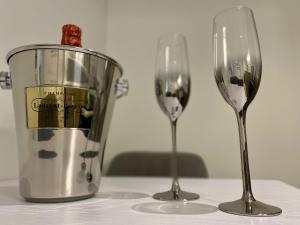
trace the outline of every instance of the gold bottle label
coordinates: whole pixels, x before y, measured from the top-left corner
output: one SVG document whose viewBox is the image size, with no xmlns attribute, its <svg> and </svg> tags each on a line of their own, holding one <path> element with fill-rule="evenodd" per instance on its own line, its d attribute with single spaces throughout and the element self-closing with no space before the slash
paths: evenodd
<svg viewBox="0 0 300 225">
<path fill-rule="evenodd" d="M 77 128 L 90 128 L 93 115 L 93 111 L 96 95 L 96 91 L 87 89 L 78 88 L 62 86 L 38 86 L 36 87 L 30 87 L 26 88 L 26 96 L 27 124 L 28 128 Z"/>
</svg>

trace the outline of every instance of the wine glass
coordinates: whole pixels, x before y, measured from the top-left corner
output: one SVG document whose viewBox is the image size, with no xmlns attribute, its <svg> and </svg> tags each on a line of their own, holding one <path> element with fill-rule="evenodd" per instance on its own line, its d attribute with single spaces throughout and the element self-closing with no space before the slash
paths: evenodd
<svg viewBox="0 0 300 225">
<path fill-rule="evenodd" d="M 185 37 L 180 34 L 168 34 L 159 38 L 157 47 L 155 79 L 155 91 L 158 102 L 161 109 L 167 116 L 171 122 L 172 140 L 171 169 L 171 173 L 173 180 L 172 186 L 170 190 L 165 192 L 154 194 L 153 198 L 159 200 L 191 200 L 200 198 L 198 194 L 186 192 L 181 190 L 178 182 L 177 161 L 176 130 L 177 120 L 184 110 L 188 102 L 190 91 L 190 78 L 188 61 L 187 46 Z"/>
<path fill-rule="evenodd" d="M 219 90 L 227 103 L 234 109 L 238 122 L 240 145 L 241 162 L 242 168 L 243 194 L 241 199 L 231 202 L 221 203 L 218 208 L 225 212 L 235 214 L 249 216 L 266 216 L 279 215 L 282 211 L 280 208 L 262 203 L 255 199 L 252 192 L 248 158 L 246 131 L 246 112 L 249 105 L 254 98 L 258 90 L 261 78 L 262 67 L 260 47 L 255 22 L 252 10 L 243 6 L 239 6 L 234 8 L 224 10 L 215 16 L 213 24 L 214 63 L 214 73 L 216 82 Z"/>
</svg>

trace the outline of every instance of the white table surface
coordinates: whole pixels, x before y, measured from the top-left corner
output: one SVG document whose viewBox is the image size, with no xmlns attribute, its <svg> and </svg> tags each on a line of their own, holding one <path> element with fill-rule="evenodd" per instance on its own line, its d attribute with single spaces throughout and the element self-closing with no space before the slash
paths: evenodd
<svg viewBox="0 0 300 225">
<path fill-rule="evenodd" d="M 197 200 L 188 204 L 196 204 L 204 209 L 192 215 L 166 214 L 158 214 L 154 212 L 157 207 L 167 207 L 169 203 L 154 200 L 150 196 L 156 192 L 163 191 L 169 188 L 171 181 L 166 178 L 115 178 L 103 177 L 101 184 L 101 192 L 95 198 L 74 202 L 54 204 L 42 204 L 26 203 L 18 194 L 17 181 L 4 181 L 0 182 L 0 225 L 95 225 L 165 225 L 169 224 L 176 225 L 276 225 L 300 225 L 300 190 L 296 188 L 279 181 L 267 180 L 254 180 L 252 185 L 255 197 L 261 201 L 281 207 L 283 211 L 282 215 L 273 217 L 247 217 L 228 214 L 218 211 L 216 207 L 220 202 L 238 199 L 241 195 L 241 180 L 217 179 L 181 179 L 180 182 L 183 189 L 199 193 L 202 199 Z M 155 209 L 153 213 L 145 212 L 135 209 L 146 205 L 150 205 Z"/>
</svg>

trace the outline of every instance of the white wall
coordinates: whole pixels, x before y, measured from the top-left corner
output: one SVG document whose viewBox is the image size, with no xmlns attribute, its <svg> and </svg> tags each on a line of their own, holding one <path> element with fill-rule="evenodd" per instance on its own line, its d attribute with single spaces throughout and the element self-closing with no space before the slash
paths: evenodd
<svg viewBox="0 0 300 225">
<path fill-rule="evenodd" d="M 248 110 L 247 122 L 248 140 L 252 177 L 278 179 L 300 187 L 300 181 L 298 177 L 300 154 L 299 142 L 300 124 L 300 107 L 297 102 L 300 91 L 297 87 L 300 82 L 300 55 L 299 28 L 300 15 L 298 11 L 300 4 L 299 0 L 275 0 L 271 1 L 251 0 L 99 0 L 82 1 L 78 0 L 47 1 L 43 0 L 0 0 L 1 9 L 0 20 L 0 69 L 7 69 L 4 57 L 11 48 L 30 43 L 60 43 L 60 27 L 65 23 L 75 23 L 83 28 L 83 46 L 107 53 L 118 60 L 123 65 L 125 72 L 124 76 L 130 80 L 130 94 L 117 102 L 107 145 L 104 168 L 106 170 L 112 158 L 119 153 L 132 150 L 141 151 L 170 151 L 170 129 L 168 121 L 159 108 L 154 95 L 154 59 L 157 37 L 161 34 L 174 31 L 185 34 L 188 40 L 192 81 L 192 91 L 190 101 L 178 124 L 178 142 L 179 150 L 199 154 L 205 161 L 210 177 L 240 177 L 240 167 L 238 133 L 235 116 L 232 110 L 221 97 L 215 83 L 212 71 L 212 18 L 220 10 L 240 4 L 247 5 L 254 10 L 261 43 L 263 62 L 262 80 L 259 92 Z M 17 160 L 11 91 L 0 91 L 1 108 L 0 113 L 0 178 L 17 177 Z"/>
<path fill-rule="evenodd" d="M 8 71 L 8 67 L 5 58 L 8 51 L 16 47 L 27 44 L 50 43 L 60 43 L 61 39 L 61 26 L 67 23 L 73 23 L 79 25 L 82 29 L 82 44 L 87 48 L 91 48 L 101 52 L 105 51 L 106 37 L 106 9 L 107 5 L 106 0 L 88 0 L 84 1 L 78 0 L 26 0 L 22 1 L 18 0 L 0 0 L 1 11 L 0 16 L 0 71 L 4 70 Z M 17 177 L 17 150 L 14 126 L 14 115 L 12 103 L 11 90 L 6 91 L 0 90 L 0 179 Z"/>
<path fill-rule="evenodd" d="M 108 17 L 107 48 L 108 54 L 118 59 L 125 69 L 125 75 L 130 81 L 130 95 L 118 101 L 115 110 L 105 158 L 105 169 L 109 164 L 110 160 L 118 153 L 132 150 L 143 151 L 170 151 L 170 128 L 169 121 L 160 110 L 154 95 L 154 60 L 157 37 L 161 34 L 175 31 L 185 34 L 188 40 L 192 81 L 192 91 L 190 101 L 178 124 L 178 144 L 180 151 L 194 152 L 202 157 L 206 163 L 210 177 L 241 177 L 240 166 L 238 132 L 236 119 L 233 111 L 222 98 L 215 83 L 212 70 L 212 20 L 214 15 L 223 9 L 241 4 L 251 7 L 254 11 L 262 49 L 263 71 L 260 90 L 248 110 L 247 124 L 248 141 L 252 178 L 278 179 L 300 187 L 300 177 L 297 173 L 300 169 L 300 149 L 299 145 L 300 123 L 300 108 L 299 103 L 300 90 L 298 86 L 300 82 L 300 44 L 299 40 L 300 32 L 299 26 L 300 16 L 299 12 L 300 4 L 299 0 L 274 0 L 270 1 L 252 0 L 128 0 L 110 0 L 108 6 Z"/>
</svg>

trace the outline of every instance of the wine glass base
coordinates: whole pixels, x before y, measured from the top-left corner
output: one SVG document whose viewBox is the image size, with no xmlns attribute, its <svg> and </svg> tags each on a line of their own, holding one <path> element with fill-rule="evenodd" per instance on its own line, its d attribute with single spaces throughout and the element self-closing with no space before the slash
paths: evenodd
<svg viewBox="0 0 300 225">
<path fill-rule="evenodd" d="M 260 202 L 255 200 L 250 203 L 247 203 L 243 200 L 242 199 L 231 202 L 220 203 L 218 208 L 222 211 L 227 213 L 245 216 L 262 217 L 274 216 L 278 215 L 282 213 L 282 211 L 280 208 Z"/>
<path fill-rule="evenodd" d="M 176 196 L 172 190 L 170 190 L 168 191 L 154 194 L 153 197 L 154 199 L 164 201 L 182 201 L 195 200 L 200 198 L 200 196 L 198 194 L 184 191 L 180 190 L 177 196 Z"/>
</svg>

